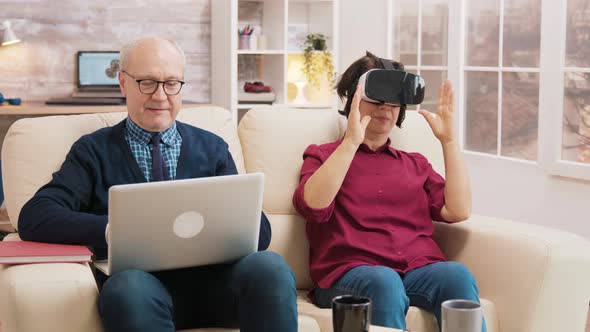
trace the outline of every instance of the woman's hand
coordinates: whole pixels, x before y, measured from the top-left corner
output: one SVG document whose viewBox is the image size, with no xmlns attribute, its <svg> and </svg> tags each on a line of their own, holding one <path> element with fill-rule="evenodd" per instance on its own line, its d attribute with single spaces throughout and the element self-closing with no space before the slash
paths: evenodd
<svg viewBox="0 0 590 332">
<path fill-rule="evenodd" d="M 449 80 L 445 80 L 445 81 L 439 90 L 439 94 L 437 104 L 437 113 L 431 113 L 426 110 L 420 110 L 419 112 L 426 120 L 430 126 L 434 134 L 441 143 L 443 144 L 451 142 L 455 140 L 454 121 L 454 97 L 452 85 Z"/>
<path fill-rule="evenodd" d="M 366 129 L 371 119 L 370 115 L 366 115 L 361 118 L 359 107 L 361 98 L 361 93 L 358 85 L 351 104 L 351 108 L 349 113 L 348 118 L 347 128 L 344 140 L 352 144 L 356 147 L 360 146 L 364 140 L 365 136 Z"/>
</svg>

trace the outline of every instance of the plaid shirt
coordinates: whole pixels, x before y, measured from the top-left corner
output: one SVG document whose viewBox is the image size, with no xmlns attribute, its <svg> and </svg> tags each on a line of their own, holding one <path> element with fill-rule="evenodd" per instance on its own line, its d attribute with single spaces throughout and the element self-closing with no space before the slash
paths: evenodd
<svg viewBox="0 0 590 332">
<path fill-rule="evenodd" d="M 154 133 L 144 130 L 137 125 L 129 118 L 127 118 L 125 129 L 125 138 L 130 147 L 132 153 L 140 169 L 148 182 L 152 182 L 152 174 L 151 169 L 152 157 L 151 155 L 152 147 L 149 142 Z M 176 179 L 176 171 L 182 143 L 182 139 L 176 127 L 176 121 L 170 128 L 161 133 L 162 139 L 161 149 L 163 158 L 167 168 L 171 180 Z"/>
</svg>

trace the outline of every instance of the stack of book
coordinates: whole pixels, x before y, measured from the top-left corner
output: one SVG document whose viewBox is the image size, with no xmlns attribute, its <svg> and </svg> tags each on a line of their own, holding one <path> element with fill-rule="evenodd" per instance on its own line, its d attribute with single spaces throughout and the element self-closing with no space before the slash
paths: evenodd
<svg viewBox="0 0 590 332">
<path fill-rule="evenodd" d="M 91 261 L 92 252 L 87 247 L 79 245 L 67 245 L 25 241 L 0 241 L 0 264 L 20 264 L 43 263 L 72 262 L 87 262 Z"/>
</svg>

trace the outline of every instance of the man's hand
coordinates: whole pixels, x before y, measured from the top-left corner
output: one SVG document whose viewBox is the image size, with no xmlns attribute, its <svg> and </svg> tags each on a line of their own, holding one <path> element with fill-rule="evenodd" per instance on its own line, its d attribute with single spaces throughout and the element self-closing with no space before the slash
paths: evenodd
<svg viewBox="0 0 590 332">
<path fill-rule="evenodd" d="M 454 123 L 454 97 L 452 85 L 449 80 L 445 80 L 445 81 L 439 90 L 439 94 L 437 104 L 437 113 L 431 113 L 426 110 L 420 110 L 419 112 L 426 120 L 430 126 L 434 134 L 441 143 L 443 144 L 451 142 L 455 140 Z"/>
<path fill-rule="evenodd" d="M 351 104 L 351 108 L 349 113 L 348 118 L 347 130 L 345 135 L 344 140 L 352 144 L 356 147 L 360 146 L 364 140 L 365 136 L 366 129 L 371 119 L 370 115 L 366 115 L 361 118 L 359 107 L 361 98 L 361 93 L 358 85 Z"/>
</svg>

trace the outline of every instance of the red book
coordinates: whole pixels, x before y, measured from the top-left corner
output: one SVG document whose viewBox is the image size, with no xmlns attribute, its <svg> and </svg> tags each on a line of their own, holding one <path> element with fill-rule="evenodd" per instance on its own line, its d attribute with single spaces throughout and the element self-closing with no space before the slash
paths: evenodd
<svg viewBox="0 0 590 332">
<path fill-rule="evenodd" d="M 38 263 L 73 262 L 90 262 L 92 253 L 87 247 L 79 245 L 71 245 L 55 244 L 26 241 L 0 241 L 0 264 L 15 264 Z"/>
</svg>

